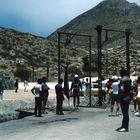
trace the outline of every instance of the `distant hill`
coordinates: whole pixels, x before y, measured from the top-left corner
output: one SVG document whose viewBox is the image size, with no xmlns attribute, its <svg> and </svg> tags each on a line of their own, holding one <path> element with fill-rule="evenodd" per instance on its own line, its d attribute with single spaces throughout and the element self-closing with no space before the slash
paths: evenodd
<svg viewBox="0 0 140 140">
<path fill-rule="evenodd" d="M 56 31 L 58 31 L 73 32 L 90 34 L 94 36 L 95 36 L 96 32 L 95 33 L 95 28 L 97 25 L 101 25 L 106 28 L 118 29 L 119 30 L 124 30 L 127 28 L 131 29 L 133 32 L 134 36 L 138 39 L 140 39 L 140 32 L 139 34 L 140 28 L 140 21 L 139 23 L 140 17 L 140 6 L 134 3 L 130 3 L 125 0 L 105 0 L 99 4 L 95 7 L 84 13 L 80 15 Z M 49 38 L 53 36 L 56 33 L 53 33 L 53 34 L 49 36 Z"/>
<path fill-rule="evenodd" d="M 130 3 L 125 0 L 104 0 L 95 7 L 84 13 L 75 18 L 67 24 L 57 30 L 52 34 L 46 38 L 36 36 L 15 31 L 10 29 L 0 28 L 0 60 L 1 58 L 0 67 L 0 75 L 5 74 L 9 74 L 13 76 L 13 74 L 17 67 L 21 66 L 28 67 L 31 71 L 35 70 L 35 79 L 40 77 L 48 75 L 51 81 L 57 80 L 57 63 L 58 51 L 57 47 L 58 43 L 58 38 L 57 31 L 67 32 L 72 33 L 79 34 L 87 34 L 92 35 L 92 75 L 97 77 L 97 33 L 95 29 L 97 25 L 101 25 L 106 28 L 125 31 L 127 28 L 131 30 L 132 34 L 130 40 L 130 57 L 131 75 L 137 75 L 140 70 L 140 59 L 139 55 L 140 49 L 140 6 L 134 3 Z M 105 77 L 109 77 L 114 74 L 118 74 L 119 69 L 126 64 L 125 51 L 125 34 L 117 32 L 108 32 L 108 41 L 104 41 L 105 39 L 105 31 L 102 34 L 102 56 L 103 74 Z M 61 68 L 61 74 L 63 77 L 64 71 L 64 65 L 69 64 L 69 73 L 77 73 L 82 77 L 88 74 L 83 72 L 83 59 L 88 58 L 88 54 L 89 50 L 88 45 L 88 38 L 84 37 L 70 36 L 66 36 L 62 35 L 61 38 L 61 61 L 63 65 Z M 70 42 L 67 41 L 71 38 Z"/>
<path fill-rule="evenodd" d="M 92 50 L 93 56 L 97 54 L 97 33 L 95 29 L 97 25 L 102 25 L 104 29 L 105 28 L 125 31 L 126 29 L 130 29 L 132 33 L 131 35 L 130 42 L 131 72 L 131 74 L 137 74 L 140 70 L 139 64 L 140 60 L 139 60 L 140 40 L 140 6 L 139 6 L 135 3 L 129 3 L 128 1 L 124 0 L 104 0 L 95 7 L 84 13 L 75 18 L 67 24 L 60 28 L 55 32 L 49 36 L 48 35 L 48 40 L 56 42 L 57 40 L 57 33 L 55 33 L 59 31 L 63 32 L 76 33 L 88 34 L 93 36 L 92 39 Z M 104 31 L 102 36 L 103 50 L 103 61 L 103 75 L 108 76 L 119 71 L 119 69 L 123 66 L 125 66 L 125 34 L 124 34 L 117 32 L 109 32 L 108 35 L 109 40 L 105 42 L 105 33 Z M 88 55 L 88 45 L 87 38 L 81 37 L 77 37 L 75 36 L 71 42 L 70 46 L 77 46 L 74 48 L 79 48 L 83 50 L 86 50 L 84 54 L 84 55 Z M 83 52 L 81 55 L 81 53 L 77 51 L 77 57 L 82 59 L 83 55 Z M 67 40 L 62 36 L 62 40 Z M 93 63 L 95 63 L 93 59 Z"/>
</svg>

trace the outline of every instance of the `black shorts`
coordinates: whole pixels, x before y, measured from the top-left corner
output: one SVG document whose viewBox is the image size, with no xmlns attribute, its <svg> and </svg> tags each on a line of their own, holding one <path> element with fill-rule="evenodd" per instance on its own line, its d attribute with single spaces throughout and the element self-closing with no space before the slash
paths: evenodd
<svg viewBox="0 0 140 140">
<path fill-rule="evenodd" d="M 111 94 L 111 101 L 113 102 L 117 101 L 115 102 L 119 102 L 119 96 L 116 94 Z"/>
</svg>

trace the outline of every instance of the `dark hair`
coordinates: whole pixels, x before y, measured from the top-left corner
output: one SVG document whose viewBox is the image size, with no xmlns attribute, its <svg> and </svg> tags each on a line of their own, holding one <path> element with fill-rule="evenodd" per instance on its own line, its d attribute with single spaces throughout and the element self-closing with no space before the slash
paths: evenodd
<svg viewBox="0 0 140 140">
<path fill-rule="evenodd" d="M 78 83 L 79 82 L 79 78 L 77 77 L 76 78 L 75 76 L 74 83 Z"/>
<path fill-rule="evenodd" d="M 88 82 L 88 78 L 86 78 L 87 83 Z"/>
<path fill-rule="evenodd" d="M 63 83 L 63 79 L 61 77 L 58 82 L 60 84 L 62 84 Z"/>
<path fill-rule="evenodd" d="M 38 84 L 42 84 L 42 79 L 39 79 L 37 80 Z"/>
<path fill-rule="evenodd" d="M 47 78 L 46 77 L 42 77 L 42 81 L 43 83 L 47 82 Z"/>
<path fill-rule="evenodd" d="M 128 71 L 126 69 L 122 68 L 120 71 L 120 75 L 121 77 L 126 76 L 128 76 Z"/>
<path fill-rule="evenodd" d="M 137 83 L 140 83 L 140 75 L 137 80 Z"/>
</svg>

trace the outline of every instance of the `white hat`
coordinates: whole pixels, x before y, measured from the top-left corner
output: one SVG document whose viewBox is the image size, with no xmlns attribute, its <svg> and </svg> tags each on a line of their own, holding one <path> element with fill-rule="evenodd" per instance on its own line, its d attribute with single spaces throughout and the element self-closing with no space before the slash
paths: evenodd
<svg viewBox="0 0 140 140">
<path fill-rule="evenodd" d="M 77 73 L 74 77 L 78 77 Z"/>
<path fill-rule="evenodd" d="M 114 75 L 114 77 L 113 75 L 111 79 L 117 80 L 118 78 L 118 76 Z"/>
</svg>

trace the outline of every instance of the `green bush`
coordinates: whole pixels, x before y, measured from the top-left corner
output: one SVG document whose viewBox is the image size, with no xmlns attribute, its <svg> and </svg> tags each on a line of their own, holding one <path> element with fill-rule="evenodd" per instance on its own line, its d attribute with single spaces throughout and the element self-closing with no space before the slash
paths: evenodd
<svg viewBox="0 0 140 140">
<path fill-rule="evenodd" d="M 21 79 L 21 80 L 30 79 L 31 75 L 31 70 L 29 68 L 25 67 L 17 67 L 15 73 L 14 71 L 14 76 L 15 76 Z"/>
</svg>

